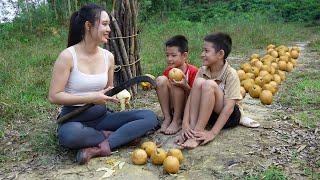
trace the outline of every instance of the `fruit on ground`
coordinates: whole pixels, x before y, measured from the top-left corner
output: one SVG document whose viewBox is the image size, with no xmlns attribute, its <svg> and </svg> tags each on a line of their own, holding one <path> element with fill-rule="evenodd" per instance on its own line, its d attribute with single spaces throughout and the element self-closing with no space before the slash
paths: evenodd
<svg viewBox="0 0 320 180">
<path fill-rule="evenodd" d="M 243 86 L 240 86 L 240 91 L 242 98 L 245 98 L 246 92 L 246 91 Z"/>
<path fill-rule="evenodd" d="M 180 165 L 179 161 L 176 157 L 172 156 L 169 156 L 164 160 L 163 165 L 164 170 L 168 173 L 175 174 L 179 171 Z"/>
<path fill-rule="evenodd" d="M 295 59 L 297 59 L 299 56 L 299 52 L 297 50 L 293 50 L 290 52 L 290 56 Z"/>
<path fill-rule="evenodd" d="M 132 154 L 131 159 L 132 157 L 132 162 L 137 165 L 141 165 L 146 164 L 147 160 L 147 154 L 145 150 L 141 149 L 136 149 Z"/>
<path fill-rule="evenodd" d="M 244 79 L 243 86 L 245 88 L 246 92 L 249 92 L 249 90 L 254 84 L 254 80 L 252 79 L 246 79 L 245 81 Z"/>
<path fill-rule="evenodd" d="M 169 78 L 169 79 L 177 81 L 181 81 L 183 78 L 184 77 L 183 74 L 182 70 L 181 70 L 177 68 L 172 68 L 169 72 L 168 76 Z"/>
<path fill-rule="evenodd" d="M 273 80 L 278 84 L 282 83 L 281 82 L 281 78 L 278 74 L 274 74 L 273 76 Z"/>
<path fill-rule="evenodd" d="M 262 88 L 258 85 L 254 85 L 249 89 L 249 93 L 252 98 L 259 98 L 260 94 L 262 90 Z"/>
<path fill-rule="evenodd" d="M 252 54 L 250 58 L 251 59 L 259 59 L 260 58 L 259 54 Z"/>
<path fill-rule="evenodd" d="M 140 84 L 143 90 L 150 90 L 152 86 L 149 82 L 141 82 Z M 148 76 L 154 80 L 155 80 L 155 77 L 153 75 L 149 74 L 144 74 L 147 76 Z"/>
<path fill-rule="evenodd" d="M 173 156 L 177 158 L 181 164 L 182 160 L 183 162 L 184 157 L 180 149 L 170 149 L 168 152 L 168 156 Z M 242 88 L 244 91 L 245 92 L 244 88 L 242 86 Z"/>
<path fill-rule="evenodd" d="M 241 81 L 245 79 L 247 79 L 246 73 L 242 70 L 237 70 L 237 73 L 240 80 Z"/>
<path fill-rule="evenodd" d="M 284 61 L 279 61 L 278 64 L 280 70 L 285 71 L 287 67 L 287 63 Z"/>
<path fill-rule="evenodd" d="M 290 62 L 288 62 L 286 66 L 286 70 L 287 72 L 291 72 L 293 69 L 293 64 Z"/>
<path fill-rule="evenodd" d="M 245 63 L 240 66 L 242 70 L 243 70 L 247 73 L 250 72 L 251 66 L 249 63 Z"/>
<path fill-rule="evenodd" d="M 273 99 L 273 95 L 271 91 L 267 90 L 263 90 L 260 95 L 260 100 L 262 104 L 266 105 L 270 105 L 272 103 Z"/>
<path fill-rule="evenodd" d="M 157 149 L 157 147 L 155 143 L 150 141 L 146 141 L 148 142 L 144 142 L 141 146 L 141 148 L 145 150 L 148 156 L 149 158 L 153 152 Z"/>
<path fill-rule="evenodd" d="M 162 148 L 158 148 L 152 153 L 151 158 L 151 160 L 153 164 L 158 165 L 162 165 L 163 163 L 163 162 L 167 156 L 167 152 L 163 149 Z"/>
</svg>

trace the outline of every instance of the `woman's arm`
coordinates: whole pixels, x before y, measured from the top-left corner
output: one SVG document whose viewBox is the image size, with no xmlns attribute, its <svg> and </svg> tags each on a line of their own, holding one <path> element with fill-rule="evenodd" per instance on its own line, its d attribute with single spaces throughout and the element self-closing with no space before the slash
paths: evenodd
<svg viewBox="0 0 320 180">
<path fill-rule="evenodd" d="M 108 98 L 108 97 L 104 95 L 104 90 L 97 92 L 93 92 L 86 96 L 79 96 L 73 95 L 69 93 L 64 92 L 65 87 L 69 78 L 72 66 L 73 66 L 72 57 L 71 53 L 66 50 L 64 50 L 59 56 L 55 63 L 53 68 L 52 77 L 49 90 L 49 96 L 48 98 L 50 102 L 54 104 L 65 105 L 86 104 L 91 103 L 100 104 L 105 103 Z"/>
<path fill-rule="evenodd" d="M 106 52 L 109 54 L 107 54 L 109 58 L 108 57 L 109 61 L 108 74 L 108 81 L 106 87 L 106 88 L 109 87 L 113 87 L 114 73 L 114 64 L 115 66 L 114 58 L 113 54 L 108 51 Z"/>
</svg>

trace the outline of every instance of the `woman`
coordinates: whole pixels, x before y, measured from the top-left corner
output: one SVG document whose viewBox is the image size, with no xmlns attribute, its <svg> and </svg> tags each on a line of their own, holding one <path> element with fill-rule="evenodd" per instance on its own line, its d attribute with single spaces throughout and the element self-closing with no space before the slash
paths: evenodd
<svg viewBox="0 0 320 180">
<path fill-rule="evenodd" d="M 58 136 L 60 144 L 71 149 L 79 149 L 75 160 L 80 164 L 85 164 L 93 157 L 110 155 L 112 150 L 133 140 L 142 136 L 157 126 L 158 122 L 156 116 L 152 111 L 146 110 L 139 110 L 115 113 L 107 112 L 105 103 L 118 102 L 118 99 L 106 96 L 104 93 L 113 87 L 114 59 L 112 53 L 99 47 L 100 44 L 108 41 L 110 30 L 110 20 L 106 11 L 100 6 L 93 4 L 84 5 L 79 11 L 74 12 L 71 17 L 68 41 L 68 48 L 62 51 L 55 63 L 49 93 L 49 99 L 51 103 L 63 105 L 60 116 L 62 116 L 85 104 L 94 103 L 94 106 L 81 114 L 64 123 L 59 124 L 58 131 Z"/>
</svg>

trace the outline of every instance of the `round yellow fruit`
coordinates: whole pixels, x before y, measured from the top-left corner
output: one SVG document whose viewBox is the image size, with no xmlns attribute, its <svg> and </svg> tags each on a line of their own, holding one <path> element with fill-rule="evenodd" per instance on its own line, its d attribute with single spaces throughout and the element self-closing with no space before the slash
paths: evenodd
<svg viewBox="0 0 320 180">
<path fill-rule="evenodd" d="M 291 72 L 292 71 L 294 66 L 293 65 L 291 62 L 288 62 L 286 67 L 286 71 L 289 72 Z"/>
<path fill-rule="evenodd" d="M 260 94 L 262 90 L 262 88 L 258 85 L 254 85 L 249 89 L 249 93 L 252 98 L 259 98 Z"/>
<path fill-rule="evenodd" d="M 169 156 L 164 160 L 163 165 L 164 170 L 168 173 L 175 174 L 179 171 L 180 165 L 179 161 L 176 157 L 172 156 Z"/>
<path fill-rule="evenodd" d="M 184 77 L 183 74 L 182 70 L 181 70 L 177 68 L 172 68 L 169 72 L 168 76 L 169 78 L 169 79 L 177 81 L 181 81 L 183 78 Z"/>
<path fill-rule="evenodd" d="M 293 50 L 290 52 L 290 56 L 295 59 L 297 59 L 299 56 L 299 52 L 297 50 Z"/>
<path fill-rule="evenodd" d="M 152 153 L 151 158 L 151 160 L 153 164 L 158 165 L 162 165 L 163 163 L 163 162 L 167 156 L 167 152 L 163 149 L 162 148 L 158 148 Z"/>
<path fill-rule="evenodd" d="M 250 72 L 251 66 L 249 63 L 245 63 L 240 66 L 242 70 L 243 70 L 247 73 Z"/>
<path fill-rule="evenodd" d="M 240 91 L 242 98 L 245 98 L 246 92 L 246 91 L 243 86 L 240 86 Z"/>
<path fill-rule="evenodd" d="M 260 100 L 262 104 L 266 105 L 270 105 L 272 103 L 273 99 L 273 95 L 271 91 L 267 90 L 263 90 L 260 95 Z"/>
<path fill-rule="evenodd" d="M 285 71 L 287 68 L 287 63 L 284 61 L 279 61 L 278 64 L 280 70 Z"/>
<path fill-rule="evenodd" d="M 260 86 L 261 88 L 264 84 L 263 77 L 261 76 L 259 76 L 255 78 L 255 84 Z"/>
<path fill-rule="evenodd" d="M 183 161 L 184 157 L 180 149 L 170 149 L 168 152 L 168 156 L 172 156 L 176 157 L 179 161 L 181 163 Z M 245 94 L 245 91 L 243 87 L 242 88 L 244 91 Z M 241 88 L 240 89 L 241 91 Z"/>
<path fill-rule="evenodd" d="M 270 51 L 270 55 L 275 58 L 277 58 L 279 55 L 277 51 L 273 50 L 274 51 Z"/>
<path fill-rule="evenodd" d="M 246 74 L 243 70 L 239 69 L 241 70 L 237 70 L 237 73 L 240 80 L 241 81 L 247 78 Z"/>
<path fill-rule="evenodd" d="M 252 54 L 250 58 L 251 59 L 259 59 L 260 58 L 259 54 Z"/>
<path fill-rule="evenodd" d="M 144 142 L 141 146 L 141 148 L 145 150 L 148 156 L 149 158 L 153 152 L 157 149 L 157 147 L 155 143 L 150 141 L 146 141 L 148 142 Z"/>
<path fill-rule="evenodd" d="M 142 149 L 136 149 L 132 154 L 131 158 L 133 163 L 137 165 L 141 165 L 146 164 L 147 160 L 147 156 L 148 158 L 146 151 Z"/>
</svg>

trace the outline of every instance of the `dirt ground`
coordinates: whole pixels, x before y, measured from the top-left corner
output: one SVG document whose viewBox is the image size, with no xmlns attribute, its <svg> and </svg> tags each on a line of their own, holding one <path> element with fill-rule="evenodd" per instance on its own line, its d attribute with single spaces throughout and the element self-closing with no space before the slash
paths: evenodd
<svg viewBox="0 0 320 180">
<path fill-rule="evenodd" d="M 275 104 L 268 106 L 263 106 L 258 100 L 250 98 L 248 94 L 243 101 L 245 114 L 260 123 L 262 127 L 256 128 L 248 128 L 241 126 L 231 129 L 224 130 L 210 143 L 205 146 L 201 146 L 193 150 L 184 150 L 183 152 L 185 159 L 178 174 L 172 175 L 164 173 L 162 167 L 153 165 L 149 161 L 146 165 L 140 166 L 133 165 L 130 158 L 130 153 L 137 147 L 133 146 L 123 147 L 113 153 L 111 157 L 97 158 L 93 160 L 88 164 L 83 166 L 79 166 L 73 162 L 75 154 L 70 152 L 58 155 L 52 159 L 53 163 L 46 167 L 30 168 L 31 162 L 25 163 L 25 168 L 0 176 L 0 179 L 73 179 L 77 180 L 82 179 L 101 179 L 112 172 L 111 179 L 195 179 L 240 179 L 264 171 L 271 165 L 280 166 L 287 176 L 291 179 L 312 179 L 312 173 L 320 173 L 320 169 L 316 167 L 316 163 L 319 159 L 320 151 L 319 147 L 320 141 L 320 124 L 314 129 L 303 128 L 298 122 L 291 120 L 290 115 L 290 110 L 282 108 L 279 104 Z M 153 110 L 161 117 L 161 111 L 154 92 L 146 92 L 142 91 L 140 95 L 132 101 L 135 107 L 145 107 Z M 175 136 L 167 136 L 160 134 L 153 134 L 143 139 L 144 141 L 149 140 L 155 141 L 162 144 L 162 148 L 167 149 L 175 146 L 173 143 Z M 306 53 L 306 43 L 299 43 L 302 52 L 299 62 L 304 62 L 298 66 L 297 71 L 306 63 L 312 59 L 312 52 Z M 232 57 L 232 61 L 241 62 L 244 58 Z M 305 167 L 310 167 L 311 171 L 306 172 Z"/>
</svg>

